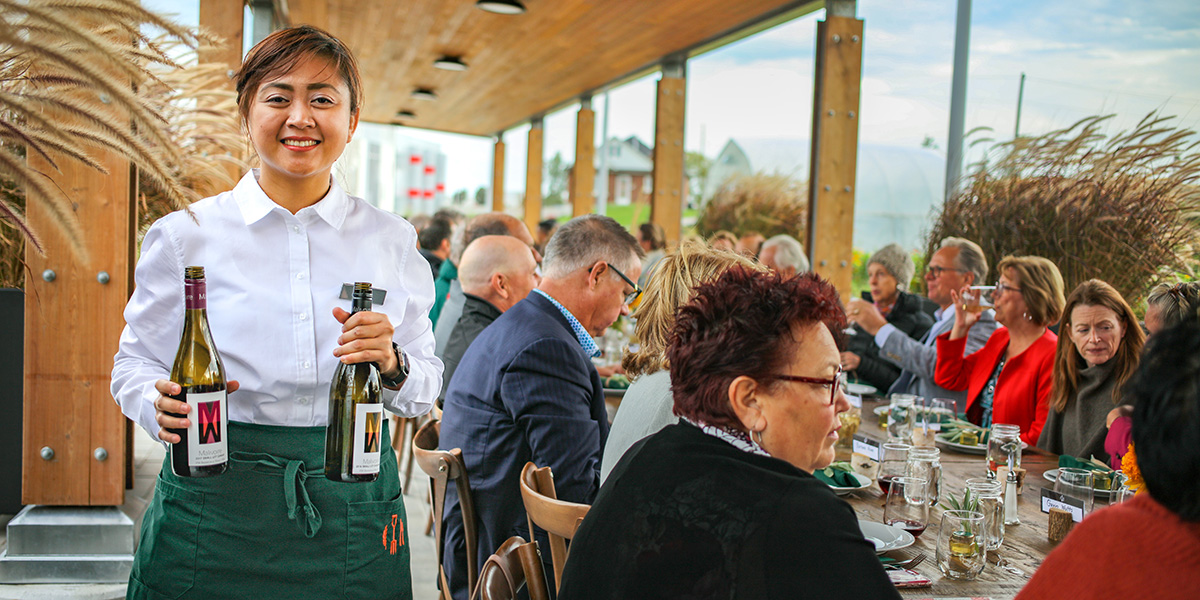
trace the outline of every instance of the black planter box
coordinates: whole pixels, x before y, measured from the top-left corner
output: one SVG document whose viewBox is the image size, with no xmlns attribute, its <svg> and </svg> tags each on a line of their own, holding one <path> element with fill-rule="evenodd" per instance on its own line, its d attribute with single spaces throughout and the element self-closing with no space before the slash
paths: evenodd
<svg viewBox="0 0 1200 600">
<path fill-rule="evenodd" d="M 21 510 L 22 433 L 23 414 L 23 346 L 24 294 L 23 290 L 12 288 L 0 288 L 0 514 L 15 514 Z"/>
</svg>

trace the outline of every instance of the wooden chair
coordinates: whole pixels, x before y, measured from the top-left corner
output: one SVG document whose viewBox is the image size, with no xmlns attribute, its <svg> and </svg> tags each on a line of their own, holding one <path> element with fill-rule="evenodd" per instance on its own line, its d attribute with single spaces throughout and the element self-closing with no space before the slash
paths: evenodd
<svg viewBox="0 0 1200 600">
<path fill-rule="evenodd" d="M 414 459 L 414 454 L 411 450 L 411 440 L 415 438 L 416 432 L 432 415 L 432 413 L 416 417 L 402 417 L 395 415 L 391 415 L 391 444 L 396 454 L 398 465 L 403 465 L 402 489 L 407 491 L 410 485 Z"/>
<path fill-rule="evenodd" d="M 480 572 L 478 583 L 470 596 L 472 600 L 516 600 L 520 587 L 527 586 L 530 600 L 550 600 L 543 566 L 535 542 L 526 543 L 520 536 L 514 536 L 505 541 L 497 551 L 487 559 Z"/>
<path fill-rule="evenodd" d="M 546 530 L 549 535 L 549 539 L 556 591 L 561 584 L 562 573 L 568 554 L 566 541 L 572 539 L 581 522 L 590 509 L 590 505 L 573 503 L 557 500 L 552 473 L 549 467 L 539 468 L 529 461 L 522 470 L 520 482 L 521 492 L 529 523 L 530 539 L 534 539 L 534 525 Z"/>
<path fill-rule="evenodd" d="M 432 505 L 431 513 L 434 524 L 438 561 L 438 575 L 443 599 L 450 599 L 449 588 L 444 569 L 443 542 L 444 534 L 443 511 L 447 487 L 450 481 L 454 481 L 457 490 L 464 526 L 466 549 L 468 591 L 475 589 L 478 573 L 476 516 L 473 499 L 461 450 L 457 448 L 448 451 L 438 450 L 440 431 L 440 421 L 431 420 L 417 430 L 413 438 L 412 449 L 417 464 L 430 478 Z"/>
</svg>

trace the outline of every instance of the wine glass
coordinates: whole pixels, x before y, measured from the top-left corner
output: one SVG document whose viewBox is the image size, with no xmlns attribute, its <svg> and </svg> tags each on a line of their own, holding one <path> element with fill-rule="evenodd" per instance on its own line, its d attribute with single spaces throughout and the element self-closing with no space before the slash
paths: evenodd
<svg viewBox="0 0 1200 600">
<path fill-rule="evenodd" d="M 881 462 L 877 482 L 881 490 L 886 494 L 892 481 L 897 477 L 907 476 L 907 469 L 909 445 L 900 443 L 884 443 L 882 449 Z"/>
<path fill-rule="evenodd" d="M 907 531 L 915 536 L 920 536 L 928 525 L 929 507 L 929 485 L 926 479 L 914 477 L 897 477 L 892 481 L 886 496 L 883 514 L 884 523 Z"/>
</svg>

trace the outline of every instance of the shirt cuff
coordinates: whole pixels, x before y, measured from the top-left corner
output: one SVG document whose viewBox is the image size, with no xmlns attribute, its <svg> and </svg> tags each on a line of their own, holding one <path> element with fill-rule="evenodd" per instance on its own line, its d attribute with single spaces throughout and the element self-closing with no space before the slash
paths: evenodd
<svg viewBox="0 0 1200 600">
<path fill-rule="evenodd" d="M 890 323 L 886 323 L 878 330 L 874 337 L 876 345 L 881 348 L 882 348 L 888 337 L 894 332 L 899 331 L 896 327 Z"/>
</svg>

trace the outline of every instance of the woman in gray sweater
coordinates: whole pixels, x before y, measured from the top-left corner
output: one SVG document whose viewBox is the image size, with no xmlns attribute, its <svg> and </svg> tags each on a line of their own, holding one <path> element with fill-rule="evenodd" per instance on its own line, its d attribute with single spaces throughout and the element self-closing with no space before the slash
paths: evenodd
<svg viewBox="0 0 1200 600">
<path fill-rule="evenodd" d="M 673 401 L 666 352 L 669 333 L 674 325 L 676 309 L 691 300 L 696 286 L 715 279 L 734 265 L 740 265 L 750 270 L 765 270 L 762 266 L 734 252 L 712 249 L 699 242 L 685 241 L 680 247 L 660 260 L 646 286 L 643 296 L 634 313 L 637 322 L 635 332 L 639 345 L 638 351 L 626 354 L 622 364 L 632 383 L 625 393 L 606 442 L 601 463 L 601 483 L 605 480 L 615 464 L 634 443 L 680 420 L 673 412 Z"/>
<path fill-rule="evenodd" d="M 1103 447 L 1107 431 L 1106 416 L 1121 400 L 1121 388 L 1137 367 L 1145 337 L 1130 306 L 1113 287 L 1102 281 L 1093 279 L 1081 283 L 1067 299 L 1056 352 L 1053 389 L 1050 398 L 1050 411 L 1038 442 L 1039 447 L 1058 454 L 1066 454 L 1086 459 L 1092 456 L 1107 462 L 1109 458 Z"/>
</svg>

